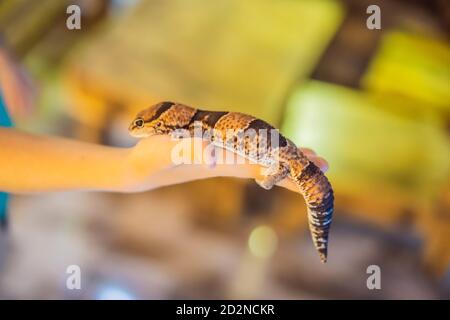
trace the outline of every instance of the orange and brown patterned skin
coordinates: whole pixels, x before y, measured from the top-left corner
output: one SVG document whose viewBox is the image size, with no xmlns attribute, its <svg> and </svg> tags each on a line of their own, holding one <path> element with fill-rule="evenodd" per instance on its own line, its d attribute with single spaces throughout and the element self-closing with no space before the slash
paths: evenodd
<svg viewBox="0 0 450 320">
<path fill-rule="evenodd" d="M 195 133 L 196 128 L 201 128 L 200 133 L 214 144 L 234 152 L 266 167 L 264 179 L 255 181 L 263 188 L 270 189 L 277 183 L 286 178 L 290 178 L 299 186 L 299 190 L 306 202 L 308 209 L 308 218 L 310 230 L 314 244 L 319 253 L 322 263 L 327 261 L 328 237 L 334 206 L 334 198 L 332 188 L 328 180 L 321 170 L 302 153 L 293 142 L 282 136 L 276 129 L 265 122 L 252 116 L 235 112 L 220 112 L 206 111 L 190 107 L 182 104 L 170 102 L 161 102 L 138 113 L 129 128 L 130 134 L 135 137 L 148 137 L 153 135 L 174 134 L 179 130 L 184 130 L 189 132 L 191 136 Z"/>
</svg>

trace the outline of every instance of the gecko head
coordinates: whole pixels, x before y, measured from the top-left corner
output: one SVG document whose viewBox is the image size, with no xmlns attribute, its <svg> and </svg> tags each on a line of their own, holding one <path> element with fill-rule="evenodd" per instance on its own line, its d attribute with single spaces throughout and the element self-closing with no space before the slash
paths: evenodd
<svg viewBox="0 0 450 320">
<path fill-rule="evenodd" d="M 175 104 L 172 102 L 163 102 L 153 105 L 146 109 L 138 113 L 131 123 L 128 129 L 131 136 L 141 138 L 156 135 L 168 134 L 172 131 L 172 127 L 168 125 L 170 116 L 169 115 L 170 110 Z"/>
<path fill-rule="evenodd" d="M 129 133 L 134 137 L 142 138 L 157 135 L 171 134 L 175 130 L 185 128 L 188 124 L 195 113 L 196 109 L 187 106 L 182 104 L 170 102 L 160 102 L 138 113 L 129 126 Z"/>
</svg>

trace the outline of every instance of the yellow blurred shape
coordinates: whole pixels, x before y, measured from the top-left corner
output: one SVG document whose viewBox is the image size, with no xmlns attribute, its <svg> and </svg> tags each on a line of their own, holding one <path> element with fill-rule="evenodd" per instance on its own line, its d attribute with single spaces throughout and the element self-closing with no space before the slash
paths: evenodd
<svg viewBox="0 0 450 320">
<path fill-rule="evenodd" d="M 267 258 L 273 255 L 277 247 L 278 239 L 276 234 L 274 230 L 267 226 L 261 225 L 263 226 L 259 226 L 252 230 L 249 237 L 248 244 L 250 251 L 254 256 L 261 258 Z"/>
<path fill-rule="evenodd" d="M 450 47 L 447 41 L 398 31 L 388 33 L 382 39 L 380 47 L 366 74 L 362 80 L 363 87 L 376 92 L 394 94 L 422 101 L 424 109 L 436 107 L 450 112 Z"/>
<path fill-rule="evenodd" d="M 85 123 L 102 121 L 97 115 L 105 114 L 109 120 L 119 108 L 134 112 L 159 100 L 173 100 L 204 108 L 246 112 L 276 124 L 281 117 L 282 105 L 287 91 L 296 79 L 304 78 L 310 74 L 324 49 L 342 21 L 343 9 L 339 2 L 332 0 L 277 1 L 273 0 L 220 0 L 214 1 L 192 0 L 171 0 L 161 2 L 143 1 L 131 12 L 119 20 L 112 20 L 110 25 L 86 43 L 84 47 L 74 51 L 67 74 L 70 79 L 67 83 L 76 98 L 74 106 L 84 104 L 85 108 L 75 107 L 70 112 Z M 96 99 L 88 99 L 89 94 L 104 101 L 104 108 L 109 110 L 102 113 Z M 90 101 L 95 110 L 90 121 Z"/>
</svg>

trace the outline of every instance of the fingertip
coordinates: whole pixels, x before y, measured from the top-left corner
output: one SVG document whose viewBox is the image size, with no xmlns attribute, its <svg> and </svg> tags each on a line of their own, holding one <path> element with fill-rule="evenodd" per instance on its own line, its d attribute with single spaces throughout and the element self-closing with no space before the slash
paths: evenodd
<svg viewBox="0 0 450 320">
<path fill-rule="evenodd" d="M 328 171 L 329 167 L 329 165 L 327 161 L 324 158 L 318 157 L 313 160 L 313 162 L 322 170 L 320 171 L 324 172 L 324 173 Z"/>
<path fill-rule="evenodd" d="M 316 152 L 313 150 L 309 148 L 300 148 L 301 152 L 307 156 L 309 157 L 313 157 L 316 156 Z"/>
</svg>

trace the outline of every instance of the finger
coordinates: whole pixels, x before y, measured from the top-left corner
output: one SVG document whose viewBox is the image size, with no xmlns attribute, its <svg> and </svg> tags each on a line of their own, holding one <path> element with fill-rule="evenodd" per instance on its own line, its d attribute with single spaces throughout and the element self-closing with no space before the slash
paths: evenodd
<svg viewBox="0 0 450 320">
<path fill-rule="evenodd" d="M 316 155 L 315 151 L 309 148 L 299 148 L 301 152 L 307 156 L 308 157 L 312 157 L 316 156 Z"/>
<path fill-rule="evenodd" d="M 326 172 L 327 171 L 329 167 L 328 163 L 324 158 L 317 156 L 316 152 L 313 150 L 309 148 L 299 148 L 305 156 L 307 156 L 309 160 L 313 162 L 314 164 L 320 168 L 322 172 Z"/>
<path fill-rule="evenodd" d="M 329 166 L 327 161 L 323 158 L 319 157 L 314 157 L 316 158 L 311 159 L 312 162 L 321 169 L 322 172 L 326 172 L 328 170 Z"/>
<path fill-rule="evenodd" d="M 285 179 L 284 179 L 278 183 L 277 182 L 277 186 L 279 186 L 287 189 L 294 192 L 300 192 L 299 186 L 292 180 L 287 178 Z"/>
</svg>

